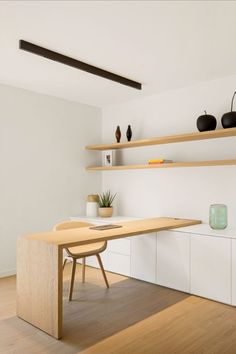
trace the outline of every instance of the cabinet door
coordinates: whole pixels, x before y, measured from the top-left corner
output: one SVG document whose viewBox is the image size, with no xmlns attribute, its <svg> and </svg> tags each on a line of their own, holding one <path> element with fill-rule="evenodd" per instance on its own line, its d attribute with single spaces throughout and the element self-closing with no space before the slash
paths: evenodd
<svg viewBox="0 0 236 354">
<path fill-rule="evenodd" d="M 226 238 L 208 236 L 198 235 L 191 235 L 191 293 L 225 303 L 231 304 L 231 240 Z"/>
<path fill-rule="evenodd" d="M 122 239 L 111 240 L 113 241 L 108 241 L 108 244 L 107 248 L 108 252 L 112 252 L 121 254 L 126 255 L 130 255 L 130 239 L 126 238 L 120 238 Z"/>
<path fill-rule="evenodd" d="M 140 236 L 131 237 L 131 277 L 149 282 L 155 283 L 156 277 L 156 233 L 150 233 L 152 234 L 147 234 Z"/>
<path fill-rule="evenodd" d="M 234 238 L 232 241 L 232 305 L 235 306 L 236 306 L 236 241 Z"/>
<path fill-rule="evenodd" d="M 232 240 L 232 305 L 235 306 L 236 306 L 236 240 Z"/>
<path fill-rule="evenodd" d="M 116 253 L 111 252 L 107 252 L 108 256 L 108 260 L 107 265 L 108 263 L 107 270 L 109 271 L 123 275 L 128 276 L 130 276 L 130 256 L 128 255 L 124 255 Z"/>
<path fill-rule="evenodd" d="M 187 233 L 178 232 L 174 231 L 163 231 L 157 233 L 157 278 L 156 280 L 157 284 L 167 287 L 186 292 L 189 292 L 190 288 L 190 235 Z"/>
</svg>

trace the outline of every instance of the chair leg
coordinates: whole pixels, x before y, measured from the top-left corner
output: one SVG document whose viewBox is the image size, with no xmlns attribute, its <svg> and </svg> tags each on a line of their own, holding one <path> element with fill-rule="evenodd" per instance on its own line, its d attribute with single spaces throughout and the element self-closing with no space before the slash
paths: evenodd
<svg viewBox="0 0 236 354">
<path fill-rule="evenodd" d="M 63 264 L 63 270 L 64 270 L 67 260 L 67 258 L 65 258 Z"/>
<path fill-rule="evenodd" d="M 98 260 L 103 276 L 106 284 L 107 288 L 109 288 L 109 284 L 106 276 L 105 270 L 104 270 L 101 258 L 99 254 L 96 254 L 96 256 Z"/>
<path fill-rule="evenodd" d="M 69 301 L 73 300 L 72 299 L 73 290 L 74 284 L 75 273 L 76 267 L 76 260 L 77 259 L 73 258 L 73 263 L 72 267 L 71 280 L 70 286 L 69 297 Z"/>
<path fill-rule="evenodd" d="M 85 280 L 85 272 L 86 264 L 86 260 L 85 256 L 82 260 L 82 281 L 84 284 Z"/>
</svg>

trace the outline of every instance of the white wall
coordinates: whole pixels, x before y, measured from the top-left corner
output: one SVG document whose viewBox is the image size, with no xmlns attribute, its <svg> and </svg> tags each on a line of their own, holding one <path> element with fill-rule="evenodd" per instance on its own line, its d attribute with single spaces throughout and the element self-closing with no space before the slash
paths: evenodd
<svg viewBox="0 0 236 354">
<path fill-rule="evenodd" d="M 207 167 L 170 169 L 162 170 L 134 170 L 103 172 L 103 189 L 110 189 L 118 194 L 117 201 L 117 213 L 134 216 L 171 216 L 202 219 L 204 223 L 208 221 L 208 211 L 210 203 L 227 203 L 229 210 L 229 227 L 236 227 L 236 166 L 223 166 L 221 167 Z M 203 83 L 193 87 L 189 87 L 176 91 L 172 91 L 142 99 L 106 108 L 103 111 L 103 142 L 110 142 L 114 140 L 114 132 L 117 125 L 121 125 L 122 135 L 122 141 L 126 141 L 125 132 L 129 123 L 133 130 L 133 139 L 137 139 L 196 131 L 196 119 L 205 110 L 216 117 L 218 121 L 217 129 L 221 127 L 220 119 L 223 113 L 230 110 L 230 103 L 232 95 L 236 88 L 236 76 L 231 76 L 214 81 Z M 150 158 L 165 158 L 177 161 L 184 161 L 214 159 L 225 159 L 236 158 L 236 137 L 204 141 L 190 142 L 142 148 L 129 149 L 119 151 L 118 161 L 123 164 L 144 163 Z"/>
<path fill-rule="evenodd" d="M 0 276 L 15 273 L 15 266 L 16 240 L 18 236 L 39 231 L 50 230 L 53 224 L 74 214 L 84 213 L 86 195 L 92 192 L 99 192 L 101 185 L 101 176 L 92 174 L 85 171 L 85 166 L 96 160 L 96 154 L 91 155 L 83 149 L 86 144 L 95 143 L 101 139 L 101 109 L 42 95 L 11 87 L 0 85 L 0 164 L 1 168 L 0 177 Z"/>
<path fill-rule="evenodd" d="M 196 119 L 204 109 L 218 118 L 218 128 L 221 128 L 220 119 L 223 113 L 229 110 L 232 93 L 236 88 L 236 75 L 179 90 L 153 96 L 103 109 L 103 129 L 100 109 L 6 86 L 0 85 L 0 164 L 1 168 L 0 181 L 0 276 L 15 273 L 15 248 L 17 236 L 50 229 L 53 224 L 74 214 L 84 213 L 86 194 L 100 191 L 102 181 L 104 190 L 109 189 L 117 193 L 117 213 L 133 216 L 151 216 L 162 215 L 195 218 L 200 218 L 207 223 L 209 204 L 217 202 L 226 203 L 229 208 L 229 227 L 236 227 L 236 191 L 235 187 L 236 173 L 236 166 L 221 167 L 187 168 L 160 170 L 143 170 L 102 172 L 85 172 L 85 165 L 96 164 L 99 159 L 99 153 L 84 151 L 84 145 L 114 141 L 114 132 L 117 125 L 121 126 L 124 142 L 127 125 L 131 124 L 133 131 L 133 139 L 196 131 Z M 181 161 L 211 159 L 236 158 L 236 137 L 225 139 L 174 144 L 118 151 L 120 163 L 144 163 L 148 158 L 163 157 Z"/>
</svg>

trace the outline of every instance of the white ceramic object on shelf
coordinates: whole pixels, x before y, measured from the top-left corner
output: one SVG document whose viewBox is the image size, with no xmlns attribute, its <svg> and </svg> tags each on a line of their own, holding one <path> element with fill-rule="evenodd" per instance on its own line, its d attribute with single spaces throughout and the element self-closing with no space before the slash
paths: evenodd
<svg viewBox="0 0 236 354">
<path fill-rule="evenodd" d="M 98 215 L 98 195 L 88 195 L 87 199 L 86 208 L 86 216 L 89 217 L 97 217 Z"/>
</svg>

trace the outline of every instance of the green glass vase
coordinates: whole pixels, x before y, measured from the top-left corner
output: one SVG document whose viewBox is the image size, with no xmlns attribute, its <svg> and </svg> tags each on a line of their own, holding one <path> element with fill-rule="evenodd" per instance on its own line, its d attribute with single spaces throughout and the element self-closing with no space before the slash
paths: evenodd
<svg viewBox="0 0 236 354">
<path fill-rule="evenodd" d="M 210 227 L 213 229 L 225 229 L 227 226 L 227 206 L 223 204 L 212 204 L 211 206 L 210 204 L 209 221 Z"/>
</svg>

